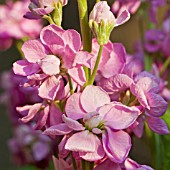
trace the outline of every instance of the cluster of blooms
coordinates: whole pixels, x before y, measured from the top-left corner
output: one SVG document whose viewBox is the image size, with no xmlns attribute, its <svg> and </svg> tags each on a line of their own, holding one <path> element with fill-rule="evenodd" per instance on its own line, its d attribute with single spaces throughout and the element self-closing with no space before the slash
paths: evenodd
<svg viewBox="0 0 170 170">
<path fill-rule="evenodd" d="M 67 0 L 32 0 L 29 6 L 30 11 L 25 14 L 25 18 L 34 19 L 44 18 L 49 21 L 50 25 L 46 26 L 40 31 L 40 35 L 38 39 L 25 41 L 21 49 L 24 55 L 24 59 L 16 61 L 13 65 L 13 70 L 16 75 L 9 73 L 4 75 L 4 79 L 13 79 L 13 83 L 3 87 L 8 89 L 8 93 L 15 92 L 19 99 L 12 103 L 12 112 L 19 116 L 14 116 L 15 121 L 19 118 L 19 124 L 16 128 L 16 136 L 11 140 L 9 144 L 12 151 L 19 163 L 30 163 L 42 168 L 47 165 L 52 154 L 57 155 L 52 157 L 56 170 L 74 170 L 83 168 L 83 170 L 102 170 L 106 168 L 109 170 L 152 170 L 150 166 L 141 165 L 129 158 L 129 153 L 132 147 L 131 134 L 142 138 L 145 124 L 154 132 L 162 135 L 170 132 L 165 122 L 161 117 L 167 111 L 169 95 L 167 95 L 166 82 L 159 77 L 157 67 L 153 67 L 152 73 L 148 72 L 144 70 L 143 56 L 144 52 L 139 48 L 135 55 L 128 55 L 124 47 L 121 43 L 113 43 L 109 40 L 110 34 L 113 28 L 122 24 L 129 20 L 131 12 L 133 14 L 139 7 L 142 1 L 126 1 L 116 0 L 112 7 L 113 12 L 118 15 L 116 19 L 106 1 L 97 2 L 89 16 L 89 26 L 94 34 L 91 51 L 85 50 L 79 33 L 75 30 L 71 29 L 65 30 L 61 27 L 62 17 L 62 7 L 68 3 Z M 156 52 L 161 50 L 167 58 L 170 54 L 167 45 L 170 40 L 168 26 L 166 25 L 169 21 L 168 16 L 164 22 L 164 28 L 158 35 L 153 29 L 150 33 L 146 33 L 146 38 L 145 47 L 150 52 Z M 6 31 L 7 38 L 22 38 L 24 33 L 19 37 L 13 37 Z M 33 22 L 30 20 L 20 19 L 16 22 Z M 53 150 L 53 143 L 56 144 L 57 149 Z M 6 94 L 9 100 L 12 100 L 9 94 Z M 161 4 L 155 4 L 155 8 Z M 21 33 L 14 32 L 19 36 Z M 17 86 L 22 83 L 22 87 Z M 22 156 L 23 160 L 18 159 Z M 15 107 L 19 114 L 16 113 Z"/>
<path fill-rule="evenodd" d="M 23 16 L 26 12 L 28 9 L 29 0 L 25 0 L 21 1 L 13 2 L 8 0 L 6 5 L 0 5 L 0 49 L 3 50 L 10 48 L 14 40 L 19 40 L 27 37 L 34 38 L 38 37 L 39 35 L 40 30 L 42 29 L 42 25 L 40 21 L 31 21 L 27 19 L 23 18 Z"/>
</svg>

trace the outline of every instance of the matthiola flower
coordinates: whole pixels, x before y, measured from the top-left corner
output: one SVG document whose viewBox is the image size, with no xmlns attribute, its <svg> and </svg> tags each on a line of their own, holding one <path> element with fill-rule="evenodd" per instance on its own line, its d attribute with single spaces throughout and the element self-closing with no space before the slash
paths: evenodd
<svg viewBox="0 0 170 170">
<path fill-rule="evenodd" d="M 52 154 L 52 142 L 48 136 L 44 135 L 39 131 L 34 131 L 29 127 L 25 125 L 19 125 L 15 130 L 15 135 L 11 140 L 10 138 L 9 145 L 10 149 L 13 155 L 13 157 L 16 163 L 20 165 L 31 164 L 33 164 L 42 169 L 48 166 L 48 163 L 50 158 Z"/>
<path fill-rule="evenodd" d="M 65 149 L 71 151 L 78 152 L 79 156 L 84 159 L 90 161 L 96 161 L 102 159 L 105 155 L 114 162 L 119 163 L 123 162 L 127 156 L 131 147 L 131 140 L 129 135 L 123 130 L 127 128 L 134 123 L 140 113 L 140 111 L 135 107 L 128 107 L 116 102 L 110 103 L 110 99 L 106 92 L 101 89 L 101 88 L 93 86 L 87 86 L 82 93 L 76 93 L 71 96 L 67 101 L 65 109 L 67 116 L 63 115 L 63 119 L 64 123 L 53 126 L 47 129 L 44 133 L 50 135 L 66 135 L 72 132 L 74 132 L 67 140 L 65 143 Z"/>
<path fill-rule="evenodd" d="M 120 164 L 117 164 L 113 162 L 108 159 L 104 160 L 104 161 L 94 168 L 94 170 L 102 170 L 104 169 L 111 170 L 115 169 L 113 170 L 154 170 L 150 167 L 145 165 L 140 165 L 136 162 L 129 158 L 127 158 L 124 163 Z"/>
<path fill-rule="evenodd" d="M 27 105 L 20 107 L 16 107 L 16 109 L 22 116 L 22 118 L 20 118 L 20 121 L 24 122 L 22 123 L 27 123 L 31 122 L 30 124 L 32 125 L 34 129 L 41 129 L 45 127 L 45 128 L 51 126 L 58 124 L 62 122 L 62 114 L 63 114 L 60 110 L 60 109 L 56 107 L 54 103 L 48 104 L 50 103 L 36 103 L 33 105 Z"/>
<path fill-rule="evenodd" d="M 41 16 L 51 13 L 55 8 L 55 4 L 57 5 L 59 3 L 63 6 L 67 4 L 68 2 L 68 0 L 31 0 L 31 3 L 29 4 L 29 8 L 31 12 L 27 12 L 25 16 L 26 17 L 32 19 L 37 19 L 41 18 Z"/>
<path fill-rule="evenodd" d="M 1 76 L 1 89 L 2 87 L 4 91 L 5 92 L 1 94 L 0 98 L 0 102 L 6 105 L 9 116 L 10 119 L 13 124 L 18 124 L 18 119 L 22 116 L 18 114 L 16 110 L 16 107 L 20 106 L 24 106 L 26 104 L 33 104 L 37 102 L 41 102 L 42 100 L 38 95 L 38 91 L 36 87 L 31 87 L 25 88 L 20 86 L 20 84 L 24 83 L 26 80 L 26 78 L 22 76 L 16 75 L 11 71 L 5 71 L 7 72 L 3 72 Z"/>
<path fill-rule="evenodd" d="M 121 13 L 122 12 L 126 10 L 130 12 L 129 13 L 133 14 L 137 11 L 140 6 L 141 2 L 140 0 L 117 0 L 112 4 L 112 8 L 111 8 L 113 13 L 118 15 L 116 16 L 119 16 Z"/>
<path fill-rule="evenodd" d="M 14 63 L 13 68 L 14 72 L 19 75 L 26 76 L 29 80 L 27 84 L 30 85 L 34 85 L 38 86 L 39 96 L 45 99 L 54 100 L 56 98 L 60 99 L 66 97 L 69 92 L 69 87 L 68 82 L 65 87 L 65 79 L 67 83 L 67 77 L 69 70 L 73 68 L 74 59 L 76 54 L 79 50 L 81 45 L 80 35 L 74 30 L 64 30 L 60 28 L 55 25 L 50 25 L 42 29 L 40 36 L 40 40 L 32 40 L 25 42 L 23 46 L 22 45 L 22 50 L 25 56 L 26 60 L 20 60 Z M 83 68 L 79 68 L 79 77 L 81 77 Z M 76 82 L 81 84 L 81 79 L 77 78 Z M 73 82 L 73 86 L 75 89 L 75 82 Z M 65 89 L 62 92 L 61 89 Z"/>
<path fill-rule="evenodd" d="M 41 23 L 38 21 L 31 21 L 22 17 L 27 10 L 27 8 L 29 1 L 27 0 L 24 1 L 18 1 L 13 3 L 11 2 L 6 5 L 1 5 L 0 8 L 0 26 L 1 24 L 0 31 L 0 40 L 2 40 L 0 44 L 2 44 L 6 47 L 4 48 L 8 48 L 11 46 L 13 38 L 14 39 L 21 39 L 25 37 L 29 37 L 34 38 L 38 36 L 42 27 Z"/>
<path fill-rule="evenodd" d="M 122 72 L 125 66 L 126 61 L 125 56 L 126 56 L 126 52 L 124 46 L 120 43 L 112 43 L 109 41 L 108 43 L 103 46 L 102 54 L 101 55 L 101 59 L 98 68 L 98 75 L 96 79 L 96 81 L 98 81 L 97 79 L 100 79 L 100 77 L 108 78 L 111 77 L 116 74 Z M 74 65 L 82 65 L 87 67 L 91 69 L 92 71 L 94 68 L 94 67 L 97 57 L 99 46 L 95 38 L 94 40 L 93 38 L 92 45 L 93 43 L 91 55 L 90 53 L 84 52 L 77 53 L 77 54 L 75 58 Z M 114 68 L 113 66 L 114 64 Z M 83 82 L 83 79 L 82 80 Z"/>
<path fill-rule="evenodd" d="M 116 20 L 113 14 L 110 10 L 110 8 L 105 0 L 100 2 L 96 3 L 91 13 L 90 12 L 89 21 L 89 25 L 93 32 L 95 36 L 96 37 L 99 44 L 102 45 L 106 44 L 109 40 L 110 34 L 113 28 L 120 25 L 125 23 L 125 22 L 129 20 L 130 16 L 130 14 L 126 10 L 122 12 L 118 18 Z"/>
<path fill-rule="evenodd" d="M 164 32 L 160 30 L 154 29 L 152 30 L 148 30 L 145 34 L 145 49 L 149 52 L 151 53 L 160 51 L 161 49 L 163 39 L 164 41 L 165 36 Z"/>
<path fill-rule="evenodd" d="M 159 80 L 154 76 L 152 74 L 145 72 L 143 72 L 141 73 L 135 77 L 135 83 L 130 87 L 131 91 L 137 98 L 140 104 L 145 108 L 146 108 L 145 113 L 152 116 L 157 117 L 162 116 L 165 112 L 167 108 L 167 102 L 162 98 L 160 94 L 158 94 L 160 90 L 158 83 Z"/>
<path fill-rule="evenodd" d="M 167 2 L 167 0 L 151 0 L 150 3 L 151 3 L 150 12 L 150 18 L 151 22 L 154 22 L 152 23 L 157 24 L 157 20 L 156 16 L 157 10 L 159 7 L 164 6 Z"/>
</svg>

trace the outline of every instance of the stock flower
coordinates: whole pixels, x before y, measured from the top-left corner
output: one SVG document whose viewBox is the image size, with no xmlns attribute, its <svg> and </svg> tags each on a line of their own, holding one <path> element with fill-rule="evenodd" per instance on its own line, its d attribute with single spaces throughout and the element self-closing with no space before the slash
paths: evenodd
<svg viewBox="0 0 170 170">
<path fill-rule="evenodd" d="M 26 59 L 17 61 L 13 65 L 13 69 L 15 73 L 19 75 L 26 76 L 29 80 L 27 84 L 30 85 L 34 85 L 38 86 L 39 96 L 46 99 L 53 100 L 57 97 L 62 98 L 67 96 L 69 92 L 69 85 L 64 85 L 64 78 L 67 82 L 67 72 L 73 67 L 74 59 L 76 54 L 79 50 L 81 45 L 81 41 L 80 36 L 75 30 L 64 30 L 55 25 L 50 25 L 42 29 L 40 36 L 40 40 L 30 40 L 24 43 L 22 50 Z M 83 73 L 80 67 L 79 76 L 80 78 Z M 81 80 L 77 79 L 77 83 L 81 83 Z M 74 89 L 77 84 L 73 82 Z M 64 89 L 62 93 L 61 89 Z"/>
<path fill-rule="evenodd" d="M 67 116 L 63 115 L 63 119 L 64 123 L 53 126 L 45 130 L 45 134 L 53 136 L 58 135 L 65 135 L 70 133 L 74 131 L 73 135 L 68 138 L 65 144 L 65 149 L 68 150 L 78 152 L 80 157 L 86 160 L 90 161 L 94 161 L 102 159 L 105 155 L 114 162 L 119 163 L 123 162 L 127 156 L 131 147 L 131 140 L 129 135 L 123 130 L 127 128 L 134 123 L 140 113 L 140 111 L 135 107 L 129 107 L 125 106 L 120 103 L 116 102 L 110 103 L 110 99 L 108 95 L 101 88 L 97 87 L 91 85 L 86 87 L 82 93 L 76 93 L 69 97 L 67 101 L 65 109 Z M 80 118 L 82 121 L 78 121 Z"/>
<path fill-rule="evenodd" d="M 168 105 L 166 101 L 162 98 L 160 94 L 157 94 L 161 91 L 160 90 L 158 83 L 159 80 L 156 77 L 149 73 L 144 71 L 145 72 L 142 72 L 138 75 L 135 77 L 134 81 L 135 83 L 131 85 L 130 89 L 132 93 L 132 94 L 136 96 L 140 104 L 145 108 L 146 108 L 145 113 L 151 116 L 158 117 L 163 115 L 167 109 Z"/>
<path fill-rule="evenodd" d="M 9 141 L 9 147 L 13 155 L 14 160 L 20 165 L 29 164 L 33 164 L 38 167 L 40 168 L 44 168 L 48 166 L 48 163 L 50 158 L 52 154 L 52 142 L 50 138 L 48 136 L 44 135 L 39 131 L 35 131 L 28 126 L 26 125 L 18 125 L 15 130 L 15 136 L 11 139 Z"/>
<path fill-rule="evenodd" d="M 145 33 L 145 43 L 144 45 L 146 50 L 151 53 L 155 52 L 159 52 L 157 51 L 161 50 L 162 41 L 164 40 L 165 36 L 164 32 L 160 30 L 154 29 L 153 30 L 149 30 L 146 32 Z"/>
<path fill-rule="evenodd" d="M 140 165 L 136 162 L 129 158 L 127 158 L 124 163 L 120 164 L 115 164 L 117 163 L 112 162 L 108 159 L 105 159 L 104 161 L 94 168 L 94 170 L 102 170 L 104 169 L 111 170 L 115 169 L 113 170 L 154 170 L 150 167 L 145 165 Z"/>
<path fill-rule="evenodd" d="M 109 40 L 110 34 L 113 28 L 120 25 L 125 23 L 125 22 L 129 20 L 130 16 L 129 12 L 125 10 L 125 12 L 124 10 L 116 20 L 113 14 L 110 10 L 110 8 L 105 0 L 100 2 L 96 3 L 91 13 L 90 12 L 89 21 L 89 25 L 93 32 L 95 36 L 96 37 L 99 44 L 102 45 L 106 44 Z"/>
<path fill-rule="evenodd" d="M 101 55 L 101 59 L 98 68 L 98 77 L 103 76 L 101 77 L 107 78 L 111 77 L 116 74 L 122 72 L 125 66 L 126 61 L 125 56 L 126 56 L 126 52 L 124 46 L 120 43 L 113 43 L 109 41 L 108 43 L 103 46 L 102 54 Z M 93 44 L 91 53 L 83 52 L 78 52 L 75 58 L 74 65 L 82 65 L 87 67 L 91 69 L 92 71 L 94 68 L 94 67 L 97 57 L 99 46 L 96 39 L 93 39 L 92 44 Z M 113 66 L 114 64 L 114 68 Z M 83 82 L 83 79 L 82 80 Z"/>
<path fill-rule="evenodd" d="M 20 107 L 16 107 L 16 110 L 24 117 L 20 118 L 20 120 L 21 122 L 26 123 L 32 122 L 33 124 L 33 128 L 36 129 L 42 129 L 43 127 L 47 127 L 52 126 L 58 124 L 60 124 L 62 121 L 62 115 L 63 113 L 52 103 L 53 104 L 40 103 L 36 103 L 33 105 L 27 105 Z"/>
<path fill-rule="evenodd" d="M 29 8 L 31 12 L 27 12 L 25 15 L 26 18 L 33 19 L 40 19 L 41 17 L 41 16 L 51 13 L 55 8 L 55 4 L 60 3 L 62 4 L 62 6 L 66 5 L 68 2 L 68 0 L 31 0 L 31 3 L 29 4 Z"/>
<path fill-rule="evenodd" d="M 31 87 L 25 88 L 20 86 L 20 84 L 23 84 L 26 80 L 26 78 L 22 76 L 16 75 L 11 71 L 6 71 L 2 73 L 1 78 L 1 89 L 2 87 L 4 91 L 5 92 L 1 94 L 0 98 L 0 102 L 4 102 L 2 103 L 9 107 L 7 107 L 8 115 L 10 119 L 11 122 L 15 125 L 19 124 L 18 119 L 22 116 L 18 114 L 16 110 L 16 107 L 20 106 L 24 106 L 26 104 L 31 104 L 29 105 L 39 102 L 43 101 L 42 100 L 38 95 L 38 91 L 37 88 Z"/>
<path fill-rule="evenodd" d="M 23 16 L 27 10 L 27 7 L 29 2 L 30 1 L 27 0 L 23 1 L 11 2 L 5 5 L 1 5 L 0 8 L 0 26 L 1 24 L 0 31 L 0 39 L 1 43 L 0 44 L 4 44 L 2 45 L 5 46 L 6 49 L 10 47 L 12 43 L 13 39 L 21 39 L 25 37 L 29 37 L 34 38 L 38 36 L 42 27 L 42 25 L 40 21 L 31 21 L 27 19 L 23 18 Z"/>
<path fill-rule="evenodd" d="M 112 8 L 111 8 L 113 13 L 118 15 L 116 16 L 119 16 L 121 13 L 122 12 L 126 10 L 130 12 L 129 13 L 133 14 L 137 11 L 140 6 L 141 2 L 140 0 L 117 0 L 112 4 Z"/>
</svg>

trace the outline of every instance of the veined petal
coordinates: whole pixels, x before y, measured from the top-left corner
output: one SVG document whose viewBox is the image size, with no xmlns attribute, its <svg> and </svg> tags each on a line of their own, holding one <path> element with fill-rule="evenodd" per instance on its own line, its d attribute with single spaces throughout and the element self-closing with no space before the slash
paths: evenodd
<svg viewBox="0 0 170 170">
<path fill-rule="evenodd" d="M 113 131 L 109 128 L 106 129 L 106 134 L 104 134 L 102 135 L 103 147 L 109 159 L 116 163 L 122 163 L 126 158 L 127 157 L 131 147 L 131 139 L 129 135 L 125 132 L 123 131 L 119 131 L 115 132 Z"/>
<path fill-rule="evenodd" d="M 80 103 L 80 95 L 82 94 L 78 93 L 75 93 L 69 97 L 66 103 L 65 110 L 67 116 L 72 119 L 76 120 L 84 117 L 85 113 L 85 112 L 82 107 Z"/>
<path fill-rule="evenodd" d="M 56 76 L 52 76 L 50 77 L 43 82 L 41 86 L 40 86 L 38 90 L 39 92 L 39 96 L 46 99 L 53 100 L 55 99 L 57 93 L 60 86 L 60 82 L 59 78 L 54 77 Z"/>
<path fill-rule="evenodd" d="M 168 106 L 168 104 L 160 95 L 160 94 L 151 93 L 147 93 L 147 98 L 150 108 L 150 110 L 146 110 L 146 113 L 156 117 L 162 116 L 166 111 Z"/>
<path fill-rule="evenodd" d="M 39 64 L 34 63 L 30 63 L 26 60 L 20 60 L 16 61 L 13 65 L 13 70 L 15 74 L 23 76 L 27 76 L 38 72 L 40 69 L 38 65 Z"/>
<path fill-rule="evenodd" d="M 105 153 L 102 145 L 101 142 L 98 137 L 94 135 L 95 139 L 96 139 L 95 146 L 95 152 L 90 153 L 92 152 L 79 152 L 80 157 L 84 159 L 85 160 L 90 161 L 94 161 L 101 160 L 105 155 Z"/>
<path fill-rule="evenodd" d="M 97 110 L 97 108 L 109 103 L 110 103 L 110 98 L 107 93 L 103 90 L 102 89 L 102 88 L 96 86 L 90 85 L 91 86 L 87 86 L 82 93 L 80 97 L 80 99 L 82 106 L 83 107 L 85 111 L 89 112 L 93 112 Z"/>
<path fill-rule="evenodd" d="M 50 75 L 55 75 L 59 73 L 60 71 L 60 62 L 59 58 L 55 57 L 57 56 L 51 55 L 47 55 L 47 56 L 43 58 L 43 59 L 39 61 L 39 66 L 40 64 L 41 68 L 45 74 Z"/>
<path fill-rule="evenodd" d="M 27 115 L 22 118 L 21 119 L 22 122 L 27 123 L 28 122 L 35 117 L 35 116 L 40 109 L 42 105 L 42 103 L 37 103 L 33 105 L 32 106 L 29 110 Z"/>
<path fill-rule="evenodd" d="M 65 149 L 71 150 L 71 151 L 88 152 L 95 152 L 96 144 L 96 140 L 95 135 L 94 135 L 87 130 L 84 131 L 80 132 L 79 132 L 72 135 L 68 140 L 65 146 Z"/>
<path fill-rule="evenodd" d="M 147 120 L 148 125 L 151 130 L 157 133 L 162 135 L 166 134 L 170 134 L 170 132 L 167 125 L 166 125 L 165 121 L 158 117 L 148 117 Z"/>
<path fill-rule="evenodd" d="M 71 130 L 65 123 L 62 123 L 57 125 L 51 126 L 51 127 L 46 129 L 43 133 L 43 134 L 51 136 L 63 135 L 70 134 L 68 133 L 72 132 L 72 128 Z"/>
<path fill-rule="evenodd" d="M 114 24 L 115 27 L 123 24 L 129 20 L 130 18 L 130 13 L 126 10 L 124 11 L 115 19 L 115 24 L 114 22 L 115 26 Z"/>
<path fill-rule="evenodd" d="M 103 119 L 105 125 L 110 127 L 111 128 L 118 130 L 122 129 L 126 129 L 127 128 L 134 123 L 140 113 L 140 111 L 135 108 L 131 107 L 124 106 L 123 103 L 121 106 L 120 104 L 118 105 L 115 104 L 106 114 Z M 103 107 L 105 107 L 104 105 Z"/>
<path fill-rule="evenodd" d="M 43 45 L 39 40 L 29 40 L 25 42 L 22 47 L 22 50 L 26 59 L 30 62 L 32 63 L 36 63 L 39 60 L 44 58 L 48 53 L 44 46 Z"/>
<path fill-rule="evenodd" d="M 63 117 L 63 121 L 67 124 L 68 127 L 72 129 L 78 131 L 86 129 L 84 128 L 86 127 L 82 127 L 84 126 L 77 121 L 72 119 L 71 120 L 68 116 L 67 118 L 63 113 L 62 119 Z"/>
</svg>

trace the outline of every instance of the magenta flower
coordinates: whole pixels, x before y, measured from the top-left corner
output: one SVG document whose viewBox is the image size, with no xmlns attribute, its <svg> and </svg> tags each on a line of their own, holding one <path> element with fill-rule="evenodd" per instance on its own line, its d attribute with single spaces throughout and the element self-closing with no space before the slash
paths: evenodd
<svg viewBox="0 0 170 170">
<path fill-rule="evenodd" d="M 25 37 L 29 37 L 34 38 L 38 36 L 42 27 L 41 22 L 37 21 L 31 21 L 27 19 L 23 18 L 23 16 L 27 10 L 27 8 L 29 1 L 27 0 L 23 1 L 18 1 L 13 3 L 11 2 L 6 5 L 1 5 L 0 8 L 0 26 L 1 24 L 0 31 L 0 40 L 3 40 L 3 44 L 5 39 L 5 43 L 4 46 L 6 44 L 5 48 L 9 48 L 12 43 L 10 42 L 14 39 L 21 39 Z"/>
<path fill-rule="evenodd" d="M 69 85 L 64 86 L 64 78 L 67 82 L 67 73 L 73 66 L 74 59 L 76 54 L 79 50 L 81 45 L 80 35 L 74 30 L 68 30 L 66 31 L 60 28 L 55 25 L 49 25 L 42 30 L 40 36 L 40 40 L 32 40 L 25 42 L 23 46 L 22 45 L 22 50 L 24 54 L 26 59 L 17 61 L 13 65 L 13 69 L 15 73 L 19 75 L 26 76 L 29 80 L 27 84 L 30 85 L 34 85 L 38 86 L 39 96 L 46 99 L 53 100 L 56 98 L 60 99 L 67 96 L 69 92 Z M 82 73 L 83 68 L 79 68 L 80 72 L 79 76 L 80 78 Z M 81 84 L 81 81 L 78 77 L 75 81 Z M 73 87 L 76 88 L 76 83 L 73 81 Z M 60 89 L 65 89 L 61 92 Z"/>
<path fill-rule="evenodd" d="M 19 120 L 22 121 L 24 123 L 30 123 L 28 122 L 34 123 L 33 125 L 34 129 L 40 129 L 52 126 L 58 124 L 60 124 L 62 121 L 62 115 L 63 113 L 53 104 L 37 103 L 33 105 L 26 105 L 22 107 L 17 107 L 16 109 L 23 117 Z"/>
<path fill-rule="evenodd" d="M 93 86 L 87 86 L 82 93 L 76 93 L 71 96 L 67 101 L 65 109 L 67 116 L 63 115 L 63 119 L 64 123 L 48 128 L 44 133 L 50 135 L 64 135 L 69 133 L 73 131 L 78 131 L 66 140 L 65 149 L 68 150 L 78 152 L 80 157 L 86 160 L 90 161 L 94 161 L 102 159 L 105 155 L 114 162 L 119 163 L 123 162 L 127 156 L 131 147 L 131 142 L 130 137 L 123 129 L 127 128 L 134 123 L 140 113 L 140 111 L 135 107 L 129 107 L 125 106 L 120 103 L 116 102 L 110 103 L 110 99 L 108 95 L 101 88 Z M 82 119 L 82 124 L 78 123 L 78 119 Z M 100 136 L 101 138 L 97 137 Z"/>
<path fill-rule="evenodd" d="M 145 108 L 146 108 L 145 113 L 151 116 L 157 117 L 161 116 L 166 112 L 168 104 L 167 103 L 158 93 L 160 92 L 160 89 L 158 84 L 158 80 L 156 77 L 149 73 L 145 72 L 141 72 L 140 74 L 136 76 L 134 80 L 135 82 L 135 83 L 131 85 L 130 89 L 132 93 L 132 94 L 136 96 L 140 104 Z"/>
<path fill-rule="evenodd" d="M 165 36 L 164 32 L 159 30 L 154 29 L 152 30 L 148 30 L 145 34 L 145 48 L 148 52 L 152 53 L 155 52 L 159 52 L 157 51 L 161 50 L 162 42 L 164 40 Z"/>
<path fill-rule="evenodd" d="M 32 164 L 42 169 L 48 166 L 49 161 L 52 154 L 52 142 L 50 138 L 48 136 L 44 135 L 39 131 L 35 131 L 28 126 L 24 125 L 20 125 L 16 127 L 15 131 L 15 135 L 9 142 L 9 147 L 13 155 L 13 157 L 17 164 L 22 165 L 28 164 Z"/>
<path fill-rule="evenodd" d="M 115 169 L 113 170 L 153 170 L 152 168 L 146 165 L 140 165 L 136 162 L 129 158 L 127 158 L 124 163 L 120 164 L 118 164 L 113 162 L 108 159 L 106 159 L 102 162 L 96 167 L 95 166 L 94 170 L 102 170 L 104 169 L 111 170 Z"/>
<path fill-rule="evenodd" d="M 101 55 L 101 59 L 98 67 L 98 71 L 99 77 L 101 76 L 107 78 L 111 77 L 116 74 L 122 72 L 124 68 L 126 63 L 126 58 L 125 60 L 126 53 L 125 49 L 123 45 L 119 43 L 111 43 L 110 41 L 105 45 L 103 46 L 103 50 Z M 91 54 L 86 52 L 78 52 L 75 58 L 74 65 L 78 65 L 85 66 L 93 70 L 97 57 L 99 46 L 96 40 L 97 39 L 93 39 L 93 43 L 92 50 Z M 83 82 L 83 77 L 82 80 Z M 114 68 L 113 66 L 114 64 Z M 73 74 L 72 76 L 74 76 Z"/>
</svg>

